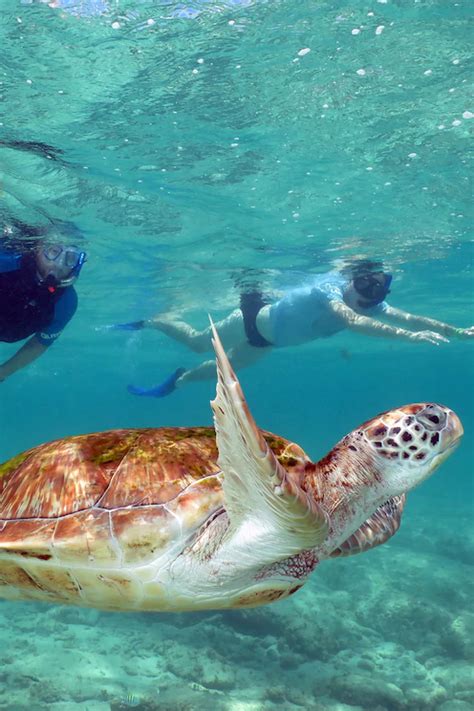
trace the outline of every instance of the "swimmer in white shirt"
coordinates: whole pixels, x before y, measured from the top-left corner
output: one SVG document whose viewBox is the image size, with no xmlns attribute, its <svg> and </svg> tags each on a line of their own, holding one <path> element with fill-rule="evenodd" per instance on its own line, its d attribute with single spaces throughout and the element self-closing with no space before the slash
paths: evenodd
<svg viewBox="0 0 474 711">
<path fill-rule="evenodd" d="M 390 291 L 392 276 L 368 261 L 353 269 L 351 273 L 333 271 L 317 277 L 308 285 L 291 290 L 274 303 L 267 303 L 259 291 L 242 293 L 240 307 L 216 324 L 217 329 L 235 370 L 253 364 L 274 348 L 299 345 L 330 336 L 345 329 L 371 336 L 435 344 L 449 342 L 449 338 L 474 338 L 474 328 L 457 328 L 446 323 L 423 316 L 418 316 L 391 306 L 384 300 Z M 116 325 L 111 328 L 126 330 L 154 328 L 200 354 L 212 350 L 210 327 L 199 331 L 184 322 L 160 315 L 149 320 Z M 164 397 L 188 382 L 215 378 L 215 362 L 212 358 L 191 369 L 179 368 L 160 385 L 147 389 L 129 385 L 128 389 L 132 394 L 153 397 Z"/>
</svg>

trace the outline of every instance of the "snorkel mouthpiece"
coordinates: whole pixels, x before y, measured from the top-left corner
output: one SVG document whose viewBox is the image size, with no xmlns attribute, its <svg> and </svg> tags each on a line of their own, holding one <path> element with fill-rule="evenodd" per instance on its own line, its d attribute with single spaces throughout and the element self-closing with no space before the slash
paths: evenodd
<svg viewBox="0 0 474 711">
<path fill-rule="evenodd" d="M 58 279 L 53 275 L 55 274 L 50 273 L 43 279 L 40 277 L 37 282 L 42 286 L 43 286 L 51 293 L 55 293 L 59 285 Z"/>
<path fill-rule="evenodd" d="M 58 287 L 58 281 L 54 275 L 55 274 L 49 274 L 43 282 L 50 294 L 54 294 L 54 293 Z"/>
</svg>

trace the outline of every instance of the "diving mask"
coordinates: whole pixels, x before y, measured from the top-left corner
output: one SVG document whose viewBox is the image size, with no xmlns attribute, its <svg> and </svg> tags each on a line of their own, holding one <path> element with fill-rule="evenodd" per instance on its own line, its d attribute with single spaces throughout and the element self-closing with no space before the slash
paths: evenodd
<svg viewBox="0 0 474 711">
<path fill-rule="evenodd" d="M 39 283 L 47 286 L 48 290 L 53 291 L 57 288 L 63 288 L 71 285 L 78 276 L 86 259 L 86 253 L 75 246 L 66 246 L 59 244 L 49 244 L 37 250 L 37 271 Z"/>
</svg>

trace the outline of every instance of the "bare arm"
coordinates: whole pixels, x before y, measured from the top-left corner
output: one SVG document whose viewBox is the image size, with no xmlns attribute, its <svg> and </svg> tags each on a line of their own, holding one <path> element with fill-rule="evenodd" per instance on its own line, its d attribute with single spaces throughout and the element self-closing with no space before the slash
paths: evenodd
<svg viewBox="0 0 474 711">
<path fill-rule="evenodd" d="M 374 337 L 392 338 L 401 340 L 412 341 L 426 341 L 437 345 L 441 342 L 448 340 L 436 332 L 428 331 L 424 331 L 416 332 L 386 324 L 371 317 L 359 314 L 344 303 L 333 301 L 330 305 L 331 309 L 341 318 L 345 321 L 347 328 L 360 333 Z"/>
<path fill-rule="evenodd" d="M 34 335 L 8 360 L 0 366 L 0 381 L 4 380 L 17 371 L 20 370 L 35 360 L 45 352 L 48 348 L 48 346 L 41 344 L 39 340 Z"/>
<path fill-rule="evenodd" d="M 415 315 L 397 308 L 387 306 L 384 312 L 384 317 L 393 322 L 401 325 L 405 324 L 414 329 L 428 329 L 437 332 L 446 337 L 456 337 L 460 338 L 472 336 L 473 328 L 458 328 L 441 321 L 436 320 L 428 317 Z"/>
</svg>

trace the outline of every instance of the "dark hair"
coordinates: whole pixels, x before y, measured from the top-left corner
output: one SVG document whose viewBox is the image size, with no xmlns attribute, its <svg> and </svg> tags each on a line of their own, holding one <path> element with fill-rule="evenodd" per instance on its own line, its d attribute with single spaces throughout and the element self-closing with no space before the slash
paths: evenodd
<svg viewBox="0 0 474 711">
<path fill-rule="evenodd" d="M 1 248 L 6 251 L 26 253 L 33 250 L 43 238 L 47 231 L 47 227 L 28 224 L 18 219 L 10 217 L 4 220 L 3 234 L 1 236 Z"/>
<path fill-rule="evenodd" d="M 377 261 L 365 259 L 355 260 L 346 266 L 344 270 L 353 279 L 370 274 L 379 273 L 384 272 L 384 265 L 382 261 Z"/>
<path fill-rule="evenodd" d="M 11 140 L 0 140 L 0 144 L 8 148 L 21 151 L 30 152 L 44 158 L 66 164 L 65 160 L 60 157 L 64 154 L 64 151 L 42 142 L 33 141 Z"/>
<path fill-rule="evenodd" d="M 83 239 L 83 235 L 77 226 L 72 222 L 49 218 L 50 224 L 36 225 L 26 223 L 16 218 L 8 217 L 4 217 L 4 230 L 1 239 L 1 248 L 7 251 L 12 251 L 26 253 L 30 252 L 35 249 L 38 245 L 47 240 L 49 233 L 54 229 L 63 234 L 66 239 L 73 238 L 75 242 Z"/>
</svg>

